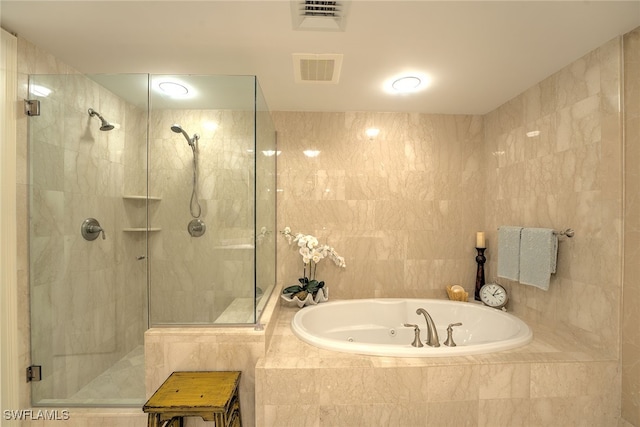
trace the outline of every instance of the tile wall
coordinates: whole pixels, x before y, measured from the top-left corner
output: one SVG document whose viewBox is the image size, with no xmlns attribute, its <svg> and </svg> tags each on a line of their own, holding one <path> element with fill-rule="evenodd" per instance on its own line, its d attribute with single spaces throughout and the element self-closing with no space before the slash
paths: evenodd
<svg viewBox="0 0 640 427">
<path fill-rule="evenodd" d="M 253 112 L 210 110 L 159 110 L 152 112 L 149 173 L 149 191 L 151 196 L 160 197 L 159 201 L 150 202 L 150 227 L 161 229 L 150 234 L 151 324 L 164 324 L 213 323 L 235 298 L 248 298 L 253 296 L 253 240 L 255 179 L 254 127 Z M 184 137 L 169 130 L 174 123 L 180 124 L 189 135 L 199 133 L 198 150 L 198 198 L 202 209 L 200 218 L 206 224 L 207 230 L 203 236 L 196 238 L 188 234 L 187 225 L 192 219 L 190 208 L 193 180 L 193 153 Z M 208 130 L 204 123 L 216 123 L 217 129 Z"/>
<path fill-rule="evenodd" d="M 340 269 L 327 259 L 318 264 L 317 278 L 326 282 L 333 298 L 410 297 L 444 297 L 446 284 L 459 284 L 471 291 L 475 283 L 475 232 L 484 226 L 484 174 L 481 162 L 483 130 L 481 116 L 466 116 L 389 113 L 321 113 L 275 112 L 273 116 L 278 134 L 278 146 L 281 153 L 278 159 L 278 231 L 289 225 L 293 232 L 315 235 L 321 242 L 331 245 L 346 261 L 347 269 Z M 302 261 L 296 249 L 287 245 L 283 237 L 278 238 L 278 280 L 284 285 L 294 284 L 302 274 Z M 381 129 L 376 139 L 369 139 L 364 132 L 371 127 Z M 320 150 L 318 157 L 306 157 L 303 150 Z"/>
<path fill-rule="evenodd" d="M 622 135 L 620 105 L 621 99 L 621 38 L 616 38 L 580 58 L 488 114 L 484 118 L 484 150 L 481 158 L 486 172 L 485 212 L 485 226 L 488 232 L 488 268 L 490 278 L 497 270 L 497 228 L 502 225 L 553 228 L 557 230 L 572 228 L 576 237 L 560 239 L 557 274 L 552 275 L 549 291 L 502 280 L 511 293 L 510 309 L 520 317 L 559 326 L 563 332 L 608 350 L 613 357 L 618 355 L 621 293 L 622 289 Z M 527 137 L 529 131 L 539 131 L 539 136 Z"/>
</svg>

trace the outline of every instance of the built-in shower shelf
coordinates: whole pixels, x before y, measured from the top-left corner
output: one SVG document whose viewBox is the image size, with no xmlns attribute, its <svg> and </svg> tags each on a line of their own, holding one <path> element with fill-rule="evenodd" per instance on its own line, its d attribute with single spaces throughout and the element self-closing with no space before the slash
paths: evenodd
<svg viewBox="0 0 640 427">
<path fill-rule="evenodd" d="M 135 195 L 123 195 L 123 199 L 128 200 L 143 200 L 158 201 L 163 199 L 160 197 L 155 196 Z"/>
<path fill-rule="evenodd" d="M 160 201 L 161 197 L 154 196 L 138 195 L 124 195 L 121 197 L 125 200 L 142 201 Z M 153 232 L 159 231 L 162 229 L 151 227 L 152 228 L 140 227 L 128 227 L 123 229 L 124 232 L 144 232 L 148 231 Z M 137 203 L 131 206 L 136 206 L 141 207 Z"/>
</svg>

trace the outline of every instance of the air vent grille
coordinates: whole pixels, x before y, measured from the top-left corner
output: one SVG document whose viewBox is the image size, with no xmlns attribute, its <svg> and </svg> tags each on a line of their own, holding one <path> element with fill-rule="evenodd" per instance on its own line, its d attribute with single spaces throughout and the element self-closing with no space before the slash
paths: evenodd
<svg viewBox="0 0 640 427">
<path fill-rule="evenodd" d="M 337 1 L 304 1 L 303 4 L 302 14 L 306 16 L 336 17 L 340 17 L 340 10 L 339 5 Z"/>
<path fill-rule="evenodd" d="M 325 31 L 344 31 L 346 22 L 346 18 L 350 3 L 350 0 L 333 1 L 311 0 L 291 0 L 291 7 L 293 30 Z"/>
<path fill-rule="evenodd" d="M 296 83 L 338 83 L 340 75 L 343 54 L 293 54 L 294 73 Z"/>
<path fill-rule="evenodd" d="M 300 62 L 300 70 L 301 80 L 306 81 L 331 81 L 333 78 L 335 61 L 323 59 L 318 60 L 302 59 Z"/>
</svg>

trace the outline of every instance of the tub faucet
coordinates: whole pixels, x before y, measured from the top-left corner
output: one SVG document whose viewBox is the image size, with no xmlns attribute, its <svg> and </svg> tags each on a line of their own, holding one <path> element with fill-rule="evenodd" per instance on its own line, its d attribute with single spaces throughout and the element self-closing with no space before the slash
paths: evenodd
<svg viewBox="0 0 640 427">
<path fill-rule="evenodd" d="M 418 308 L 415 313 L 424 315 L 427 325 L 427 335 L 426 344 L 433 347 L 440 347 L 439 339 L 435 325 L 432 318 L 426 310 L 422 308 Z"/>
</svg>

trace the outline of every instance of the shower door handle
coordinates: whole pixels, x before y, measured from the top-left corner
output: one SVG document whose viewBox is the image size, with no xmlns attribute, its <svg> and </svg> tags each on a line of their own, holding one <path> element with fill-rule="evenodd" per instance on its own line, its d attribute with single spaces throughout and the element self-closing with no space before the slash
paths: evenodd
<svg viewBox="0 0 640 427">
<path fill-rule="evenodd" d="M 81 228 L 81 234 L 85 240 L 92 241 L 96 239 L 102 233 L 102 240 L 106 239 L 105 233 L 97 220 L 93 218 L 88 218 L 83 221 Z"/>
</svg>

